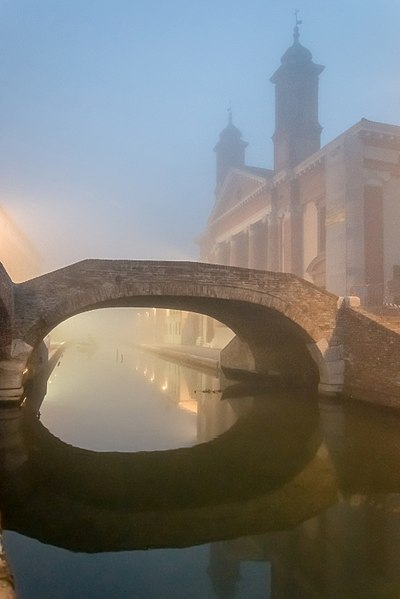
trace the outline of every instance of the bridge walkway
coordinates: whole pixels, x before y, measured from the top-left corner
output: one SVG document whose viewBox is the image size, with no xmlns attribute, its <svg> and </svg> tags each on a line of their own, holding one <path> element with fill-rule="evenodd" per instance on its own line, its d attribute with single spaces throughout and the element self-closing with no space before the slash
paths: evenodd
<svg viewBox="0 0 400 599">
<path fill-rule="evenodd" d="M 400 308 L 393 308 L 382 306 L 366 308 L 356 308 L 355 310 L 360 313 L 390 330 L 396 333 L 400 334 Z"/>
</svg>

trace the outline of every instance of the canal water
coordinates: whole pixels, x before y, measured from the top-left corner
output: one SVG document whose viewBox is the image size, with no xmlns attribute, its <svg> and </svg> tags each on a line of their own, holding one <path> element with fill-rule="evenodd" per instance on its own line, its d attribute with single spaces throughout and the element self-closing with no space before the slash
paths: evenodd
<svg viewBox="0 0 400 599">
<path fill-rule="evenodd" d="M 324 400 L 309 393 L 266 391 L 253 386 L 220 381 L 215 375 L 184 367 L 122 344 L 69 346 L 51 375 L 43 402 L 44 387 L 39 384 L 22 411 L 4 410 L 1 416 L 1 508 L 5 547 L 15 578 L 19 599 L 125 599 L 212 599 L 221 598 L 266 599 L 375 599 L 400 598 L 400 419 L 396 415 L 364 406 Z"/>
</svg>

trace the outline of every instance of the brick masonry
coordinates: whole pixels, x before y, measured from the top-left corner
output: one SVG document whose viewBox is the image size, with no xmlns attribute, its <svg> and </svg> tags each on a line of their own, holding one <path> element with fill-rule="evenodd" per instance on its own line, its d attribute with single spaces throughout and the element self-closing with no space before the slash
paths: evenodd
<svg viewBox="0 0 400 599">
<path fill-rule="evenodd" d="M 338 318 L 338 328 L 343 339 L 345 368 L 344 386 L 343 391 L 348 396 L 366 400 L 376 404 L 392 407 L 400 407 L 400 335 L 383 324 L 371 319 L 364 313 L 358 310 L 344 309 L 339 311 Z"/>
<path fill-rule="evenodd" d="M 10 348 L 12 336 L 11 329 L 11 325 L 14 315 L 14 286 L 10 278 L 3 265 L 0 262 L 0 359 L 6 356 L 7 352 L 6 348 Z"/>
<path fill-rule="evenodd" d="M 232 317 L 229 310 L 225 313 L 226 304 L 232 302 L 257 305 L 277 311 L 295 323 L 315 342 L 327 336 L 335 325 L 336 313 L 336 297 L 290 274 L 258 271 L 232 267 L 191 262 L 181 262 L 86 260 L 20 284 L 15 285 L 15 301 L 14 336 L 34 345 L 59 323 L 77 313 L 105 306 L 154 306 L 163 305 L 188 309 L 197 304 L 201 305 L 205 314 L 218 314 L 220 320 L 236 320 L 237 315 Z M 246 330 L 246 324 L 240 327 Z"/>
</svg>

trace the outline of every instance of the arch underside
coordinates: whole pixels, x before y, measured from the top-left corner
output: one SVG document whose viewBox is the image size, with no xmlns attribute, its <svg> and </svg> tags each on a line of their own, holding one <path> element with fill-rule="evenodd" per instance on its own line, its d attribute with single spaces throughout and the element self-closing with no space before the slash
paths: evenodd
<svg viewBox="0 0 400 599">
<path fill-rule="evenodd" d="M 259 373 L 279 373 L 288 381 L 296 383 L 318 384 L 318 369 L 307 348 L 309 344 L 314 342 L 313 338 L 300 326 L 278 310 L 245 301 L 207 297 L 203 298 L 167 296 L 161 296 L 149 296 L 123 297 L 85 305 L 82 310 L 75 309 L 71 317 L 83 312 L 99 309 L 119 307 L 144 307 L 183 310 L 211 317 L 221 322 L 233 331 L 242 344 L 248 348 L 253 358 L 253 370 Z M 42 318 L 36 327 L 29 332 L 26 341 L 34 346 L 52 330 L 52 318 L 46 321 Z M 233 363 L 224 365 L 235 367 Z"/>
</svg>

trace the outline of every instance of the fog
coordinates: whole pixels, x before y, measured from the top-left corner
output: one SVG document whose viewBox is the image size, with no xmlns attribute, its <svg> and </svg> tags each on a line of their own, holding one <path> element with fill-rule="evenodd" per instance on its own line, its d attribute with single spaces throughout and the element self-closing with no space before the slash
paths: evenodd
<svg viewBox="0 0 400 599">
<path fill-rule="evenodd" d="M 123 343 L 128 344 L 137 343 L 142 340 L 135 339 L 134 332 L 134 326 L 137 312 L 133 309 L 129 308 L 116 308 L 112 309 L 99 309 L 77 315 L 61 323 L 51 331 L 47 339 L 47 345 L 57 344 L 62 342 L 75 344 L 78 343 L 98 344 Z"/>
<path fill-rule="evenodd" d="M 274 90 L 269 78 L 279 65 L 281 55 L 291 44 L 296 2 L 271 0 L 185 2 L 180 0 L 146 2 L 90 0 L 0 0 L 0 201 L 41 253 L 43 272 L 88 257 L 120 258 L 195 259 L 199 254 L 194 240 L 205 225 L 213 200 L 215 180 L 215 156 L 212 150 L 227 119 L 227 107 L 232 107 L 234 121 L 248 143 L 247 164 L 272 168 L 272 140 L 274 128 Z M 379 4 L 363 0 L 329 1 L 305 0 L 300 4 L 301 42 L 312 51 L 315 62 L 326 65 L 320 81 L 320 121 L 323 127 L 322 146 L 363 117 L 399 125 L 400 78 L 398 72 L 400 3 L 395 0 L 383 0 Z"/>
</svg>

